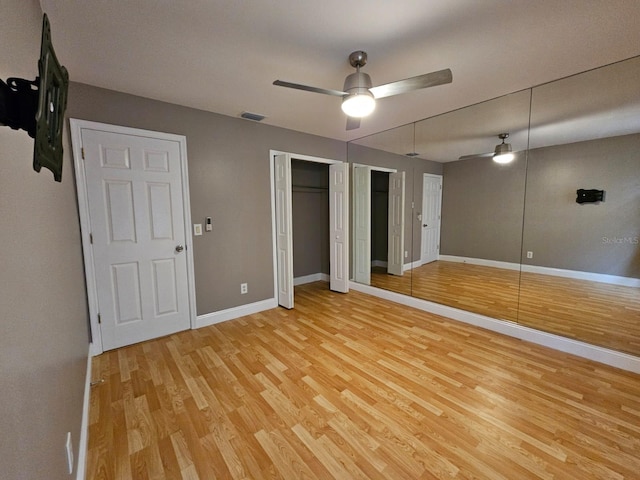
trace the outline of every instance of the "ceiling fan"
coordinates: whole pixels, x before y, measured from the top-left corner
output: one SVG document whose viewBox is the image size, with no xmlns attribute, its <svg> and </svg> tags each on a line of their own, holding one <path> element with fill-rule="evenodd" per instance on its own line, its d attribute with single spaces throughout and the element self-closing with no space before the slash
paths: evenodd
<svg viewBox="0 0 640 480">
<path fill-rule="evenodd" d="M 409 92 L 414 90 L 451 83 L 452 79 L 452 73 L 450 69 L 445 69 L 374 87 L 368 74 L 359 71 L 367 62 L 367 53 L 363 51 L 354 51 L 349 56 L 350 65 L 356 68 L 356 72 L 351 74 L 346 77 L 342 91 L 315 87 L 279 80 L 273 81 L 274 85 L 329 95 L 342 97 L 342 110 L 348 115 L 347 124 L 347 130 L 359 128 L 360 124 L 360 118 L 369 115 L 374 109 L 376 100 L 382 98 Z"/>
<path fill-rule="evenodd" d="M 505 140 L 509 137 L 509 133 L 502 133 L 497 136 L 503 142 L 495 146 L 494 152 L 480 153 L 460 156 L 458 160 L 464 160 L 472 158 L 485 157 L 492 157 L 496 163 L 504 164 L 509 163 L 514 159 L 514 155 L 512 151 L 512 147 L 510 143 L 505 143 Z"/>
</svg>

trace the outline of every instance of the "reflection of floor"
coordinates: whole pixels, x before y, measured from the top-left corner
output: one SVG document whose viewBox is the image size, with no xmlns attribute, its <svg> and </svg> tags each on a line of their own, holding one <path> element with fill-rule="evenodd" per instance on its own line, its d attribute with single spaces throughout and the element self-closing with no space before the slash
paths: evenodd
<svg viewBox="0 0 640 480">
<path fill-rule="evenodd" d="M 437 261 L 414 269 L 403 277 L 396 277 L 373 271 L 371 285 L 404 293 L 411 292 L 413 296 L 488 316 L 515 321 L 527 326 L 628 353 L 640 355 L 640 289 L 581 280 L 523 272 L 519 297 L 519 281 L 520 273 L 516 271 L 462 263 Z"/>
</svg>

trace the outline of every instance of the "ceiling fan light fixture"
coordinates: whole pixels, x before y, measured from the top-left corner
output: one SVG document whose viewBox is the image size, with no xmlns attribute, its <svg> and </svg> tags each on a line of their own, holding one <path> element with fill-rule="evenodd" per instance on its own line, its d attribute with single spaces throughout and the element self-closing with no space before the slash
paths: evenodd
<svg viewBox="0 0 640 480">
<path fill-rule="evenodd" d="M 375 108 L 375 100 L 372 94 L 365 90 L 364 92 L 354 93 L 345 96 L 342 103 L 342 109 L 345 114 L 351 117 L 355 117 L 359 118 L 367 116 L 373 112 Z"/>
<path fill-rule="evenodd" d="M 503 164 L 507 164 L 511 162 L 515 158 L 512 149 L 511 144 L 505 143 L 505 139 L 510 135 L 507 133 L 503 133 L 498 136 L 502 139 L 502 143 L 497 145 L 494 152 L 493 159 L 496 163 Z"/>
</svg>

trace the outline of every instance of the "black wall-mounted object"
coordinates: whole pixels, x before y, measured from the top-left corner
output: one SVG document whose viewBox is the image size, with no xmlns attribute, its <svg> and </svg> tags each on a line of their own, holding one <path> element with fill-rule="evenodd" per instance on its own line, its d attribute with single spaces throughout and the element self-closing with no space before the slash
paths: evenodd
<svg viewBox="0 0 640 480">
<path fill-rule="evenodd" d="M 28 135 L 35 139 L 34 147 L 33 168 L 39 172 L 43 166 L 52 171 L 55 180 L 60 182 L 62 178 L 62 162 L 63 158 L 62 137 L 69 80 L 68 72 L 58 61 L 51 40 L 50 24 L 46 14 L 43 15 L 41 50 L 38 66 L 39 76 L 33 81 L 17 78 L 8 78 L 6 83 L 0 79 L 0 124 L 17 130 L 21 129 L 27 131 Z"/>
<path fill-rule="evenodd" d="M 576 201 L 578 204 L 591 203 L 595 203 L 604 201 L 604 190 L 590 189 L 577 189 L 577 196 Z"/>
</svg>

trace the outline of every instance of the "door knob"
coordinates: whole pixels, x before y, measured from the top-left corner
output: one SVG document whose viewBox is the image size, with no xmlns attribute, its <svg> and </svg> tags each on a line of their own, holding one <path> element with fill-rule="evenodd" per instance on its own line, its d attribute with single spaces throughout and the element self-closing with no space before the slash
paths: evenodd
<svg viewBox="0 0 640 480">
<path fill-rule="evenodd" d="M 428 224 L 423 224 L 423 227 L 428 227 Z"/>
<path fill-rule="evenodd" d="M 175 251 L 178 253 L 182 252 L 184 249 L 185 248 L 181 245 L 177 245 L 175 248 Z"/>
</svg>

